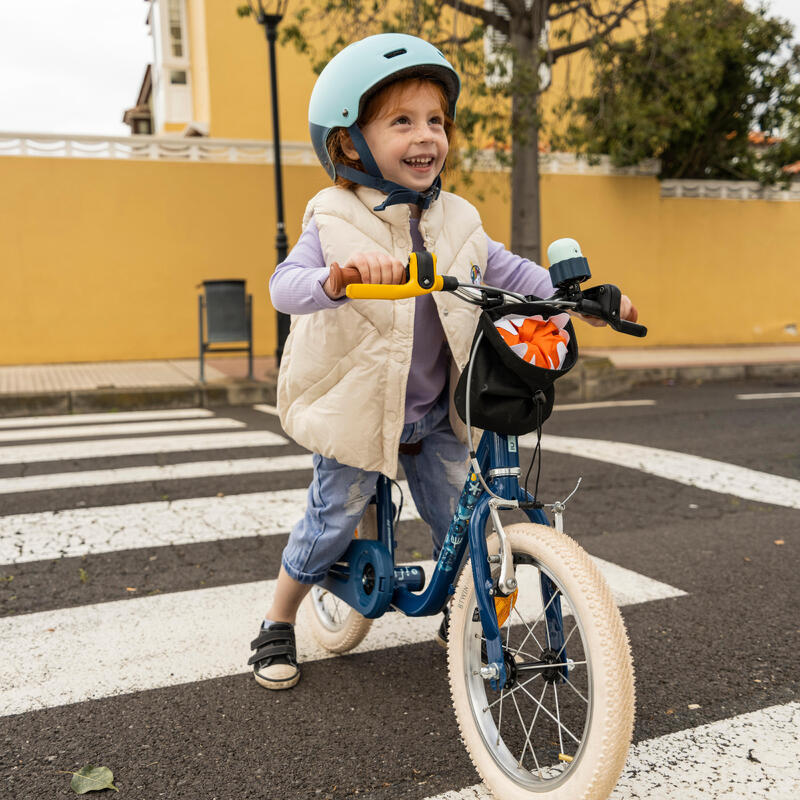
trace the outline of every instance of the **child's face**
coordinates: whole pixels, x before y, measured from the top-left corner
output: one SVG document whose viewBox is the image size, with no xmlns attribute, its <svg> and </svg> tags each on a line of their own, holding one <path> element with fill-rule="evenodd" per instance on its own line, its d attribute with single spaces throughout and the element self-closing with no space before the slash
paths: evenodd
<svg viewBox="0 0 800 800">
<path fill-rule="evenodd" d="M 449 147 L 444 126 L 445 116 L 441 106 L 440 96 L 435 87 L 428 83 L 409 85 L 392 97 L 373 120 L 362 126 L 363 135 L 384 177 L 389 180 L 416 191 L 424 191 L 431 185 L 442 169 Z"/>
</svg>

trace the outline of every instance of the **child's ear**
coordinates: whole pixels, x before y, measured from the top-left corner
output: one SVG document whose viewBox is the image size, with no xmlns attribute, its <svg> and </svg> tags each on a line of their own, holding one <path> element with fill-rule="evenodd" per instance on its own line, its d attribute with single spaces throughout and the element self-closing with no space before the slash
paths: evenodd
<svg viewBox="0 0 800 800">
<path fill-rule="evenodd" d="M 344 132 L 341 141 L 342 150 L 347 157 L 354 160 L 358 160 L 359 156 L 357 151 L 353 144 L 352 140 L 348 132 Z"/>
</svg>

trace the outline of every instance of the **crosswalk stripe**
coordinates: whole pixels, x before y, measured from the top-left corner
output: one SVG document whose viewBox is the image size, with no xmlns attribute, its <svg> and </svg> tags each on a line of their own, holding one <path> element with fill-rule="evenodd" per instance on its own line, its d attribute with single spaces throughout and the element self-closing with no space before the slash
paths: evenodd
<svg viewBox="0 0 800 800">
<path fill-rule="evenodd" d="M 246 424 L 236 419 L 216 418 L 170 420 L 164 421 L 128 422 L 113 422 L 89 425 L 39 428 L 34 429 L 0 430 L 0 442 L 5 442 L 44 439 L 59 439 L 98 436 L 107 436 L 123 434 L 137 435 L 155 433 L 176 433 L 209 429 L 244 428 Z"/>
<path fill-rule="evenodd" d="M 745 499 L 792 508 L 800 508 L 800 481 L 693 455 L 633 444 L 600 440 L 548 435 L 542 435 L 542 448 L 547 451 L 578 456 L 637 470 L 686 485 L 710 491 L 737 496 Z M 527 434 L 519 439 L 521 446 L 534 447 L 537 440 L 535 434 Z"/>
<path fill-rule="evenodd" d="M 646 406 L 655 406 L 657 401 L 653 400 L 641 399 L 643 400 L 615 401 L 603 401 L 579 403 L 567 404 L 557 404 L 553 406 L 553 411 L 571 411 L 588 410 L 606 408 L 619 408 Z"/>
<path fill-rule="evenodd" d="M 24 427 L 81 425 L 94 423 L 140 421 L 163 419 L 184 419 L 208 417 L 213 416 L 213 412 L 207 409 L 193 408 L 194 409 L 151 410 L 127 412 L 110 412 L 19 417 L 0 419 L 0 429 L 4 429 Z"/>
<path fill-rule="evenodd" d="M 259 620 L 270 604 L 277 581 L 272 580 L 152 596 L 0 618 L 0 637 L 5 655 L 0 664 L 0 715 L 8 715 L 75 702 L 247 672 L 248 644 L 256 633 Z M 392 612 L 376 621 L 370 634 L 354 653 L 389 648 L 431 640 L 438 625 L 439 618 L 407 618 Z M 298 619 L 298 657 L 304 662 L 333 657 L 314 642 L 303 614 Z M 609 576 L 616 598 L 633 597 L 632 588 L 615 584 L 624 573 L 611 571 Z M 426 562 L 426 574 L 431 574 L 432 562 Z M 645 599 L 655 599 L 656 591 L 650 591 Z M 604 573 L 607 561 L 599 564 Z"/>
<path fill-rule="evenodd" d="M 131 483 L 237 475 L 266 472 L 279 472 L 312 468 L 312 457 L 309 453 L 300 455 L 227 460 L 192 462 L 176 464 L 47 474 L 0 479 L 0 494 Z"/>
<path fill-rule="evenodd" d="M 278 416 L 278 411 L 277 407 L 272 405 L 266 404 L 258 404 L 253 406 L 254 409 L 260 411 L 260 412 L 269 414 L 274 416 Z"/>
<path fill-rule="evenodd" d="M 655 797 L 659 800 L 684 800 L 702 795 L 705 800 L 750 800 L 755 797 L 769 797 L 778 800 L 791 800 L 800 794 L 800 762 L 797 758 L 797 738 L 800 731 L 800 702 L 770 707 L 641 742 L 631 748 L 623 773 L 609 800 L 632 800 L 645 797 Z M 492 800 L 492 796 L 482 783 L 463 789 L 429 797 L 425 800 Z"/>
<path fill-rule="evenodd" d="M 167 545 L 181 545 L 251 536 L 265 536 L 288 533 L 305 511 L 307 488 L 287 490 L 163 501 L 30 513 L 0 517 L 0 564 L 19 563 Z M 400 480 L 404 498 L 401 520 L 411 520 L 420 518 L 406 483 Z"/>
<path fill-rule="evenodd" d="M 774 393 L 763 393 L 741 394 L 736 395 L 737 399 L 742 400 L 782 399 L 795 398 L 800 398 L 800 392 L 778 392 Z"/>
<path fill-rule="evenodd" d="M 175 436 L 160 436 L 59 443 L 53 444 L 15 445 L 0 448 L 0 465 L 95 458 L 113 456 L 220 449 L 285 445 L 289 443 L 286 438 L 268 431 L 243 431 L 226 433 L 186 434 Z"/>
</svg>

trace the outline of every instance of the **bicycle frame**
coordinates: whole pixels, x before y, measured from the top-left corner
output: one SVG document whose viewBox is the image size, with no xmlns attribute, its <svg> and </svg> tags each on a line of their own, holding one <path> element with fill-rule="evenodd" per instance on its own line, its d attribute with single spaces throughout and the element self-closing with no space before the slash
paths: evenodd
<svg viewBox="0 0 800 800">
<path fill-rule="evenodd" d="M 486 526 L 490 513 L 489 496 L 474 472 L 468 476 L 430 581 L 424 591 L 418 593 L 425 581 L 420 567 L 395 567 L 394 508 L 391 499 L 391 482 L 384 476 L 379 477 L 376 488 L 378 541 L 354 539 L 340 561 L 331 568 L 320 586 L 342 599 L 365 617 L 377 618 L 388 610 L 398 610 L 409 616 L 425 616 L 435 614 L 443 608 L 448 595 L 454 593 L 454 583 L 469 547 L 476 597 L 486 644 L 488 666 L 495 672 L 490 684 L 494 690 L 502 689 L 507 679 L 501 639 L 494 602 L 495 582 L 492 578 L 486 540 Z M 522 502 L 533 500 L 519 484 L 520 469 L 517 438 L 485 431 L 482 437 L 476 455 L 482 473 L 492 481 L 492 491 L 503 498 Z M 550 579 L 542 572 L 541 585 L 550 647 L 559 652 L 564 643 L 563 623 L 559 597 Z M 541 508 L 522 509 L 532 522 L 550 526 L 549 521 Z"/>
</svg>

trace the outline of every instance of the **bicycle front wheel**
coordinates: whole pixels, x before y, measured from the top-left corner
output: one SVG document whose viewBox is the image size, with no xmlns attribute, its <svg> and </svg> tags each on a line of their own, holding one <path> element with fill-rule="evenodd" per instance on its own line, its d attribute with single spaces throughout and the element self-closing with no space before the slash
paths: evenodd
<svg viewBox="0 0 800 800">
<path fill-rule="evenodd" d="M 507 526 L 518 587 L 517 596 L 496 600 L 507 678 L 503 691 L 494 691 L 479 671 L 486 662 L 486 652 L 470 568 L 463 571 L 452 604 L 448 642 L 448 664 L 453 704 L 464 743 L 477 770 L 497 800 L 515 800 L 547 797 L 553 800 L 605 800 L 612 791 L 623 768 L 631 740 L 634 714 L 634 683 L 632 659 L 624 624 L 606 583 L 595 564 L 573 539 L 546 526 L 526 523 Z M 557 603 L 561 604 L 563 639 L 558 641 L 548 622 Z M 489 538 L 489 553 L 498 552 L 497 536 Z"/>
</svg>

